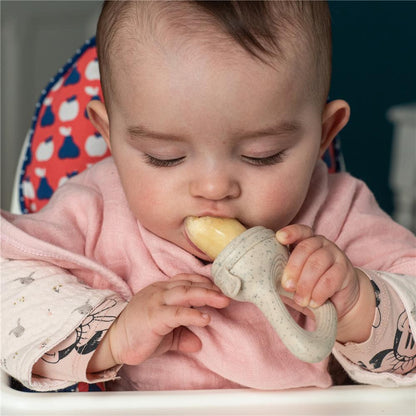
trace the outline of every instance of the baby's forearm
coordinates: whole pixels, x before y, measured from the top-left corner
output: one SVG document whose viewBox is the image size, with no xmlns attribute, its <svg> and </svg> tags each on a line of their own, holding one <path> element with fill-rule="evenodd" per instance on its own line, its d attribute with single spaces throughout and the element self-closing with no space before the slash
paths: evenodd
<svg viewBox="0 0 416 416">
<path fill-rule="evenodd" d="M 359 278 L 360 290 L 359 299 L 352 309 L 343 317 L 338 321 L 337 341 L 343 343 L 350 342 L 361 343 L 368 339 L 370 335 L 376 308 L 376 301 L 373 287 L 369 278 L 360 269 L 356 269 Z"/>
<path fill-rule="evenodd" d="M 88 364 L 87 373 L 97 373 L 114 367 L 119 364 L 115 360 L 112 353 L 110 340 L 111 338 L 111 333 L 114 332 L 117 320 L 116 319 L 108 330 L 106 334 L 99 344 Z"/>
</svg>

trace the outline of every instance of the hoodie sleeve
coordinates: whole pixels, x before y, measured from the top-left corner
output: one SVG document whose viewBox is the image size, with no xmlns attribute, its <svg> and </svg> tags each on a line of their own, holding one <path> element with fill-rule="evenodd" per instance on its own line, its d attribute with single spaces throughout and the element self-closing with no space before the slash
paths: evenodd
<svg viewBox="0 0 416 416">
<path fill-rule="evenodd" d="M 107 381 L 115 379 L 118 371 L 121 367 L 121 365 L 96 373 L 87 373 L 88 364 L 96 349 L 110 327 L 127 304 L 116 294 L 105 299 L 96 307 L 90 311 L 80 325 L 64 340 L 41 357 L 34 366 L 32 373 L 33 379 L 38 379 L 44 387 L 47 383 L 48 378 L 50 383 L 54 380 L 71 381 L 75 383 L 79 382 L 94 383 Z"/>
<path fill-rule="evenodd" d="M 383 272 L 365 271 L 371 280 L 376 295 L 376 309 L 371 333 L 369 339 L 362 343 L 349 343 L 343 344 L 337 343 L 334 350 L 334 355 L 351 377 L 358 382 L 366 384 L 374 384 L 387 387 L 394 386 L 403 386 L 416 384 L 416 313 L 416 282 L 414 277 Z"/>
<path fill-rule="evenodd" d="M 94 348 L 112 322 L 125 306 L 126 302 L 110 290 L 93 289 L 81 283 L 66 270 L 44 262 L 35 260 L 15 260 L 1 259 L 2 278 L 1 283 L 1 305 L 2 309 L 1 342 L 1 366 L 9 374 L 32 390 L 50 390 L 63 388 L 73 384 L 78 378 L 81 371 L 85 370 Z M 33 365 L 40 359 L 48 356 L 51 362 L 56 359 L 49 355 L 58 344 L 71 340 L 66 351 L 57 354 L 67 354 L 69 358 L 82 363 L 77 374 L 72 370 L 63 376 L 59 371 L 52 377 L 40 377 L 32 374 Z M 78 353 L 68 355 L 69 349 Z M 75 364 L 68 364 L 68 368 L 73 368 Z M 110 313 L 109 305 L 113 305 Z"/>
</svg>

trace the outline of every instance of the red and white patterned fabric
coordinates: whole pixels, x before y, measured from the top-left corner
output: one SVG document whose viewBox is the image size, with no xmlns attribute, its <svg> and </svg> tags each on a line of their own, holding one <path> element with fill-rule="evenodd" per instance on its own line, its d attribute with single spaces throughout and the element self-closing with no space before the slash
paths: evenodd
<svg viewBox="0 0 416 416">
<path fill-rule="evenodd" d="M 29 142 L 24 150 L 25 154 L 21 168 L 19 186 L 19 199 L 21 212 L 25 213 L 36 212 L 46 204 L 54 191 L 70 177 L 84 170 L 90 165 L 110 155 L 105 142 L 89 120 L 86 110 L 87 104 L 93 99 L 102 100 L 102 96 L 98 63 L 94 38 L 85 43 L 51 81 L 46 89 L 42 91 L 41 97 L 37 105 L 30 132 Z"/>
</svg>

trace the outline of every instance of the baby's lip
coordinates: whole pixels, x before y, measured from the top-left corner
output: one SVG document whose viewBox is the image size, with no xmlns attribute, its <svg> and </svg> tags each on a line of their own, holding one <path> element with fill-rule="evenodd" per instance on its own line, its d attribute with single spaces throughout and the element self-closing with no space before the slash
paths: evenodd
<svg viewBox="0 0 416 416">
<path fill-rule="evenodd" d="M 223 218 L 228 219 L 226 218 L 233 219 L 234 219 L 238 221 L 244 226 L 247 228 L 248 228 L 244 222 L 237 217 L 233 215 L 231 215 L 216 213 L 215 214 L 211 212 L 203 212 L 203 213 L 196 215 L 193 216 L 198 218 L 203 217 Z"/>
<path fill-rule="evenodd" d="M 203 212 L 195 216 L 198 217 L 205 217 L 222 218 L 235 218 L 232 216 L 228 215 L 219 213 L 215 213 L 207 211 L 208 212 Z"/>
<path fill-rule="evenodd" d="M 188 234 L 186 230 L 186 228 L 184 232 L 185 238 L 188 243 L 197 254 L 198 257 L 203 259 L 206 260 L 212 261 L 212 259 L 205 253 L 201 250 L 193 243 Z"/>
</svg>

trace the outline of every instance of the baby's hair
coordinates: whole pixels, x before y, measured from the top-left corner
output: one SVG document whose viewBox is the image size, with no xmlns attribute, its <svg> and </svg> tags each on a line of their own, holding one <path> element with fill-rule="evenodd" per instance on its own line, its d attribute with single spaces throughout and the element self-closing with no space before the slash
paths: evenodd
<svg viewBox="0 0 416 416">
<path fill-rule="evenodd" d="M 181 33 L 184 38 L 192 39 L 195 34 L 201 35 L 204 31 L 209 33 L 204 39 L 213 42 L 217 50 L 221 48 L 221 42 L 216 42 L 220 36 L 233 40 L 252 56 L 268 64 L 276 57 L 284 61 L 287 44 L 301 49 L 304 57 L 307 52 L 312 58 L 312 66 L 310 70 L 316 74 L 311 89 L 321 104 L 325 103 L 329 91 L 332 55 L 331 22 L 329 8 L 326 1 L 176 1 L 129 1 L 118 0 L 104 2 L 97 27 L 96 41 L 104 97 L 108 107 L 111 87 L 111 59 L 122 46 L 122 42 L 116 35 L 122 30 L 132 39 L 139 42 L 150 38 L 158 32 L 158 25 L 163 21 Z M 219 32 L 216 39 L 212 32 L 213 27 Z"/>
</svg>

